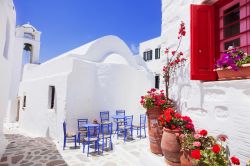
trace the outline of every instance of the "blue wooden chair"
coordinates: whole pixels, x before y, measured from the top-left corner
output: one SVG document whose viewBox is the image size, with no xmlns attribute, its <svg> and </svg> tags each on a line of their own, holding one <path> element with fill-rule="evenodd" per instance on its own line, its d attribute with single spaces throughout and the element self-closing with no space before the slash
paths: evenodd
<svg viewBox="0 0 250 166">
<path fill-rule="evenodd" d="M 63 151 L 65 149 L 67 140 L 73 140 L 75 144 L 75 149 L 76 147 L 76 134 L 68 132 L 67 133 L 66 126 L 66 122 L 63 122 L 63 126 L 64 138 Z"/>
<path fill-rule="evenodd" d="M 130 116 L 125 116 L 124 126 L 120 126 L 119 128 L 120 128 L 117 134 L 119 134 L 119 132 L 123 131 L 124 133 L 124 142 L 126 141 L 128 132 L 130 132 L 130 135 L 133 139 L 133 117 L 132 115 Z"/>
<path fill-rule="evenodd" d="M 85 127 L 83 127 L 83 125 L 88 123 L 88 119 L 78 119 L 78 138 L 79 146 L 82 141 L 81 140 L 81 136 L 86 137 L 87 137 L 87 128 Z"/>
<path fill-rule="evenodd" d="M 87 131 L 87 136 L 86 140 L 83 140 L 83 154 L 85 150 L 85 146 L 88 145 L 87 157 L 88 155 L 89 157 L 89 153 L 90 145 L 93 144 L 94 144 L 95 153 L 97 150 L 99 155 L 100 154 L 99 151 L 99 143 L 100 137 L 99 139 L 100 129 L 100 125 L 96 125 L 98 126 L 88 126 Z"/>
<path fill-rule="evenodd" d="M 100 112 L 100 115 L 101 123 L 109 123 L 109 111 L 102 111 L 104 112 Z"/>
<path fill-rule="evenodd" d="M 123 116 L 124 118 L 120 119 L 116 119 L 115 124 L 116 122 L 116 128 L 115 133 L 117 134 L 117 138 L 118 140 L 118 136 L 120 129 L 120 127 L 124 126 L 124 122 L 125 118 L 125 110 L 119 109 L 121 110 L 116 110 L 116 115 L 119 116 Z"/>
<path fill-rule="evenodd" d="M 100 137 L 102 141 L 102 154 L 104 150 L 104 144 L 107 148 L 108 141 L 109 139 L 109 147 L 112 151 L 113 150 L 112 135 L 112 124 L 113 126 L 112 122 L 108 122 L 110 123 L 105 123 L 101 124 L 101 133 Z"/>
<path fill-rule="evenodd" d="M 125 110 L 116 110 L 116 115 L 120 115 L 125 116 Z"/>
<path fill-rule="evenodd" d="M 141 114 L 140 117 L 140 124 L 136 125 L 133 125 L 133 129 L 136 130 L 137 130 L 137 136 L 138 134 L 138 130 L 140 133 L 140 139 L 142 137 L 141 132 L 142 134 L 141 130 L 144 130 L 145 137 L 146 139 L 146 115 L 145 114 Z"/>
</svg>

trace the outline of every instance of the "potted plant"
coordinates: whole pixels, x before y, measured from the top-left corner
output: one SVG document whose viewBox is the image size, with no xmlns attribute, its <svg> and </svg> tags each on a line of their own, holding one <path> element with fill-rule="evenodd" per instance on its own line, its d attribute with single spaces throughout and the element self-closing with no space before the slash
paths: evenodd
<svg viewBox="0 0 250 166">
<path fill-rule="evenodd" d="M 221 59 L 218 59 L 215 65 L 215 71 L 217 72 L 218 76 L 218 80 L 226 80 L 245 79 L 250 78 L 250 55 L 249 55 L 241 50 L 238 50 L 235 48 L 230 47 L 229 49 L 224 52 L 220 58 Z"/>
<path fill-rule="evenodd" d="M 159 91 L 158 91 L 154 88 L 153 88 L 147 92 L 147 95 L 143 96 L 141 96 L 141 100 L 140 102 L 145 109 L 147 110 L 146 113 L 148 121 L 148 131 L 150 142 L 150 148 L 152 153 L 158 154 L 162 154 L 161 146 L 162 128 L 158 123 L 157 119 L 162 113 L 164 108 L 168 107 L 168 102 L 164 93 L 163 90 Z"/>
<path fill-rule="evenodd" d="M 216 140 L 214 137 L 206 135 L 208 134 L 206 130 L 200 130 L 202 131 L 197 131 L 194 133 L 189 134 L 185 135 L 182 141 L 181 146 L 181 158 L 180 156 L 181 164 L 183 166 L 212 166 L 210 165 L 217 166 L 228 166 L 229 164 L 240 165 L 240 162 L 238 158 L 234 157 L 229 158 L 226 148 L 225 142 L 227 138 L 226 136 L 222 135 L 220 135 Z"/>
<path fill-rule="evenodd" d="M 180 148 L 181 150 L 180 143 L 180 135 L 194 132 L 194 126 L 191 119 L 187 116 L 182 116 L 172 108 L 168 108 L 164 110 L 164 112 L 158 119 L 161 124 L 164 128 L 163 129 L 163 133 L 161 142 L 161 146 L 166 162 L 171 165 L 180 165 Z"/>
</svg>

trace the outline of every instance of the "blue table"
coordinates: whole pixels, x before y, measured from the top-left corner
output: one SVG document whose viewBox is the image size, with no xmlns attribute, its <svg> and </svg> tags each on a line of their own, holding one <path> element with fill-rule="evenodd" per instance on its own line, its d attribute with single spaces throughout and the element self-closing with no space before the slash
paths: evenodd
<svg viewBox="0 0 250 166">
<path fill-rule="evenodd" d="M 90 123 L 86 124 L 85 124 L 81 127 L 87 127 L 85 128 L 91 127 L 95 127 L 99 126 L 99 124 L 95 124 Z"/>
</svg>

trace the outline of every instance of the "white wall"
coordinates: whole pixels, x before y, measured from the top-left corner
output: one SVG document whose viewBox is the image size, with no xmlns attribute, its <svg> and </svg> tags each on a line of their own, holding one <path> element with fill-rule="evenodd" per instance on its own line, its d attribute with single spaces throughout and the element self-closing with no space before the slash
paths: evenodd
<svg viewBox="0 0 250 166">
<path fill-rule="evenodd" d="M 15 66 L 12 71 L 11 85 L 10 95 L 10 99 L 8 105 L 7 115 L 6 118 L 6 122 L 15 122 L 16 120 L 18 106 L 17 105 L 18 102 L 17 97 L 20 82 L 22 78 L 23 72 L 23 58 L 24 60 L 23 53 L 24 43 L 28 43 L 32 45 L 32 63 L 37 64 L 39 61 L 40 41 L 40 36 L 41 32 L 37 31 L 35 28 L 28 24 L 24 24 L 23 26 L 20 26 L 16 28 L 16 37 L 15 46 L 12 50 L 13 52 L 14 58 L 12 62 L 13 66 Z M 34 35 L 34 39 L 29 39 L 24 37 L 24 33 L 30 33 Z"/>
<path fill-rule="evenodd" d="M 0 0 L 0 13 L 1 11 L 0 18 L 1 22 L 0 27 L 0 81 L 0 114 L 0 158 L 3 152 L 4 152 L 6 143 L 5 139 L 3 135 L 3 120 L 6 114 L 8 100 L 9 98 L 9 93 L 11 78 L 11 70 L 12 66 L 11 62 L 13 58 L 12 55 L 13 44 L 15 41 L 14 34 L 15 36 L 15 26 L 16 16 L 14 6 L 12 0 Z"/>
<path fill-rule="evenodd" d="M 177 101 L 180 111 L 184 114 L 191 116 L 195 123 L 196 127 L 208 129 L 209 132 L 215 135 L 222 134 L 226 134 L 229 138 L 229 145 L 231 154 L 240 157 L 242 165 L 246 164 L 250 157 L 250 127 L 249 123 L 250 115 L 250 80 L 226 81 L 214 81 L 208 82 L 194 81 L 190 81 L 189 74 L 190 76 L 190 66 L 189 61 L 183 70 L 179 70 L 174 80 L 172 80 L 172 88 L 170 93 L 175 100 Z M 183 38 L 182 49 L 186 55 L 190 56 L 190 3 L 201 3 L 201 0 L 191 1 L 181 0 L 177 1 L 167 0 L 162 0 L 162 44 L 162 48 L 169 46 L 176 48 L 179 25 L 181 21 L 185 22 L 187 30 L 187 35 Z M 175 12 L 180 11 L 182 12 Z"/>
<path fill-rule="evenodd" d="M 21 107 L 20 111 L 20 121 L 19 119 L 20 128 L 31 134 L 35 136 L 48 137 L 53 138 L 57 140 L 61 140 L 62 136 L 61 130 L 62 128 L 62 122 L 65 118 L 67 81 L 70 71 L 68 72 L 63 71 L 55 74 L 54 73 L 46 75 L 42 77 L 33 78 L 31 77 L 27 78 L 27 75 L 25 80 L 21 82 L 18 96 L 21 98 L 21 106 L 23 105 L 23 96 L 26 95 L 26 108 Z M 55 109 L 49 109 L 49 86 L 55 86 Z M 26 65 L 25 70 L 26 74 L 30 70 L 36 70 L 38 75 L 40 71 L 37 69 L 40 67 L 34 67 L 34 65 Z M 72 61 L 66 61 L 67 65 L 72 65 Z"/>
</svg>

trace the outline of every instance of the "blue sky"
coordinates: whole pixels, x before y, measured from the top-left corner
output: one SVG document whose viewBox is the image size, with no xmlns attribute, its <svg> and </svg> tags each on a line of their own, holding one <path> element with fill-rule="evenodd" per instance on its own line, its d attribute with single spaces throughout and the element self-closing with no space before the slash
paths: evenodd
<svg viewBox="0 0 250 166">
<path fill-rule="evenodd" d="M 17 14 L 17 25 L 20 25 L 29 22 L 35 27 L 42 32 L 41 41 L 40 61 L 43 62 L 81 45 L 106 35 L 117 35 L 126 42 L 129 47 L 136 53 L 140 42 L 159 36 L 161 31 L 161 0 L 14 0 Z"/>
</svg>

